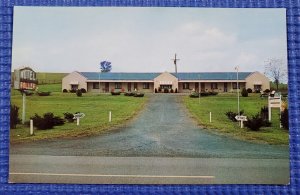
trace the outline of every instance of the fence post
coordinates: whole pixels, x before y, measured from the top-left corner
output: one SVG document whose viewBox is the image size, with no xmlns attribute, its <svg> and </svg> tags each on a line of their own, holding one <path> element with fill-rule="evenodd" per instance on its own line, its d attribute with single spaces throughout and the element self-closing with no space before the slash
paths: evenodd
<svg viewBox="0 0 300 195">
<path fill-rule="evenodd" d="M 212 114 L 211 111 L 209 117 L 210 115 L 210 124 L 212 121 Z"/>
<path fill-rule="evenodd" d="M 33 133 L 33 120 L 31 118 L 30 123 L 30 135 L 33 135 L 34 131 Z"/>
<path fill-rule="evenodd" d="M 109 121 L 110 123 L 112 119 L 112 115 L 110 110 L 109 112 Z"/>
</svg>

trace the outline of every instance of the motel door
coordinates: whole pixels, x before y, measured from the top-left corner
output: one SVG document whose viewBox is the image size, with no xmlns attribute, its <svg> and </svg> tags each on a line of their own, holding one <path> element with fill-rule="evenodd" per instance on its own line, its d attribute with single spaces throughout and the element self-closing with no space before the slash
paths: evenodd
<svg viewBox="0 0 300 195">
<path fill-rule="evenodd" d="M 137 84 L 139 83 L 134 83 L 134 91 L 135 89 L 138 90 L 138 85 Z"/>
<path fill-rule="evenodd" d="M 198 93 L 199 87 L 199 83 L 195 83 L 195 91 L 197 91 Z"/>
<path fill-rule="evenodd" d="M 202 92 L 205 91 L 205 83 L 201 83 L 201 90 Z"/>
<path fill-rule="evenodd" d="M 228 91 L 227 87 L 227 83 L 224 83 L 224 92 L 227 92 Z"/>
<path fill-rule="evenodd" d="M 131 82 L 130 84 L 129 82 L 127 87 L 129 92 L 131 91 Z"/>
<path fill-rule="evenodd" d="M 107 83 L 109 82 L 105 83 L 105 92 L 109 92 L 109 83 Z"/>
</svg>

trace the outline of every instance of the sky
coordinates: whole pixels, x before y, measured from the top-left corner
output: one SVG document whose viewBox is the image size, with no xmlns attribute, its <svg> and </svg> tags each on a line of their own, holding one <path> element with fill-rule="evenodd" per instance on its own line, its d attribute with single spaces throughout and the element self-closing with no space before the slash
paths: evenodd
<svg viewBox="0 0 300 195">
<path fill-rule="evenodd" d="M 282 58 L 286 64 L 287 54 L 286 21 L 286 9 L 232 9 L 210 8 L 151 8 L 99 7 L 95 8 L 87 7 L 83 8 L 67 7 L 15 7 L 14 12 L 12 70 L 24 66 L 29 66 L 38 72 L 56 72 L 89 71 L 98 72 L 100 62 L 105 60 L 111 62 L 113 72 L 175 72 L 173 60 L 175 53 L 180 60 L 177 62 L 178 72 L 208 72 L 235 71 L 234 67 L 239 66 L 240 71 L 246 72 L 251 71 L 257 71 L 264 72 L 264 63 L 271 58 Z"/>
</svg>

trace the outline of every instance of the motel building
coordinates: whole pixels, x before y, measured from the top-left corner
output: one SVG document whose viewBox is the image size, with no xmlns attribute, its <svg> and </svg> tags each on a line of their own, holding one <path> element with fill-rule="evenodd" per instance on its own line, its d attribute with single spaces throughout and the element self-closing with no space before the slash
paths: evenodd
<svg viewBox="0 0 300 195">
<path fill-rule="evenodd" d="M 83 88 L 88 92 L 101 93 L 107 93 L 112 91 L 138 91 L 148 93 L 153 93 L 160 88 L 163 93 L 165 88 L 176 91 L 176 88 L 179 93 L 189 93 L 194 90 L 197 91 L 213 91 L 221 93 L 222 92 L 234 92 L 237 88 L 237 72 L 204 72 L 182 73 L 171 73 L 167 72 L 157 73 L 119 73 L 109 72 L 105 73 L 93 72 L 79 72 L 75 71 L 65 76 L 62 80 L 62 90 L 80 89 Z M 270 89 L 270 82 L 267 77 L 259 72 L 238 72 L 238 81 L 240 89 L 247 88 L 245 89 L 251 88 L 253 91 L 260 90 Z"/>
</svg>

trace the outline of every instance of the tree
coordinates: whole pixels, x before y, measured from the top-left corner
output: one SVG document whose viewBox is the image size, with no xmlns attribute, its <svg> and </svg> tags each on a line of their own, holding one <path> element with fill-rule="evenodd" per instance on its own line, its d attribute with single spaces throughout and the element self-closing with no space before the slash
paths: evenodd
<svg viewBox="0 0 300 195">
<path fill-rule="evenodd" d="M 100 68 L 101 72 L 110 72 L 112 69 L 111 62 L 106 61 L 102 61 L 101 63 L 100 61 Z"/>
<path fill-rule="evenodd" d="M 269 77 L 269 78 L 273 80 L 276 85 L 276 86 L 277 91 L 279 87 L 279 83 L 283 81 L 286 78 L 287 74 L 287 67 L 282 59 L 277 59 L 274 58 L 267 60 L 265 64 L 265 75 Z"/>
</svg>

